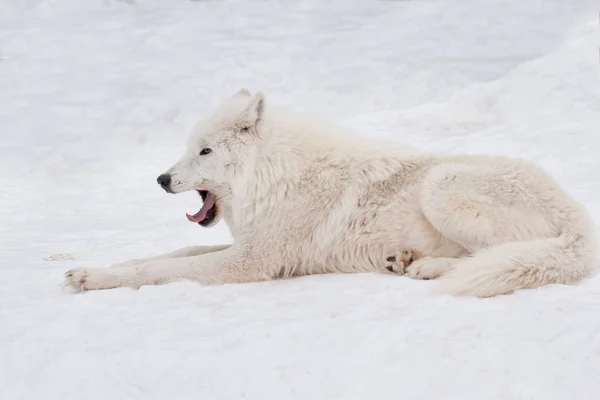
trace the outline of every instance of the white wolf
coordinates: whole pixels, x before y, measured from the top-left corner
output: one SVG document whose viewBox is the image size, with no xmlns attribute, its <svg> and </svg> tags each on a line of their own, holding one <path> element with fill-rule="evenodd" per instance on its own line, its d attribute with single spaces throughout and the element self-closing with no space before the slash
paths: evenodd
<svg viewBox="0 0 600 400">
<path fill-rule="evenodd" d="M 412 278 L 431 279 L 440 277 L 441 287 L 448 294 L 487 297 L 548 284 L 569 284 L 586 277 L 595 262 L 597 245 L 593 224 L 585 209 L 575 201 L 546 173 L 524 161 L 502 157 L 425 154 L 391 143 L 377 143 L 336 133 L 334 128 L 265 105 L 264 94 L 241 89 L 211 116 L 194 128 L 184 156 L 157 180 L 169 194 L 195 190 L 202 196 L 203 206 L 196 214 L 187 216 L 190 221 L 208 227 L 224 218 L 234 237 L 233 245 L 187 248 L 165 255 L 121 264 L 116 268 L 76 268 L 66 272 L 66 284 L 77 290 L 91 290 L 159 284 L 185 279 L 207 284 L 253 282 L 307 274 L 368 272 L 405 273 Z"/>
</svg>

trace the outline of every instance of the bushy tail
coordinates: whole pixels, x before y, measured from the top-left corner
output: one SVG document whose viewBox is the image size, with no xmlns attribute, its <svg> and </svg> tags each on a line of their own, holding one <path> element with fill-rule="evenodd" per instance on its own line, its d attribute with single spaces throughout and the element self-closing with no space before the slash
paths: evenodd
<svg viewBox="0 0 600 400">
<path fill-rule="evenodd" d="M 534 288 L 549 284 L 566 284 L 576 282 L 587 276 L 594 263 L 596 255 L 596 241 L 593 234 L 581 234 L 566 232 L 557 237 L 517 242 L 509 242 L 484 249 L 457 264 L 455 268 L 440 278 L 440 288 L 443 293 L 468 296 L 487 297 L 510 293 L 519 289 Z"/>
</svg>

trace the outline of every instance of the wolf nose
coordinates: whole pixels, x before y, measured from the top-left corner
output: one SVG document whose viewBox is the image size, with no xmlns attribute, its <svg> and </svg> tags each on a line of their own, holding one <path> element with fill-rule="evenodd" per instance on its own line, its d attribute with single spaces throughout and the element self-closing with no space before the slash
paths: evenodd
<svg viewBox="0 0 600 400">
<path fill-rule="evenodd" d="M 171 175 L 169 174 L 162 174 L 157 178 L 157 182 L 162 188 L 166 189 L 169 185 L 171 181 Z"/>
</svg>

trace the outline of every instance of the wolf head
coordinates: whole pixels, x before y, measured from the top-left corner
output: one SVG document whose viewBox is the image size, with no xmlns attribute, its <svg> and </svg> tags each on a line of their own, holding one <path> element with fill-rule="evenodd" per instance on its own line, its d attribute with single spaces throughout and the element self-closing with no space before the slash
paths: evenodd
<svg viewBox="0 0 600 400">
<path fill-rule="evenodd" d="M 156 179 L 159 184 L 167 193 L 179 193 L 192 190 L 198 191 L 203 200 L 203 206 L 195 215 L 187 215 L 189 220 L 206 227 L 215 225 L 220 220 L 223 203 L 231 192 L 231 184 L 234 176 L 239 174 L 246 166 L 253 163 L 253 158 L 257 155 L 258 144 L 262 136 L 261 132 L 265 109 L 264 95 L 259 92 L 253 96 L 248 89 L 241 89 L 223 104 L 209 117 L 199 123 L 191 132 L 186 151 L 177 163 Z"/>
</svg>

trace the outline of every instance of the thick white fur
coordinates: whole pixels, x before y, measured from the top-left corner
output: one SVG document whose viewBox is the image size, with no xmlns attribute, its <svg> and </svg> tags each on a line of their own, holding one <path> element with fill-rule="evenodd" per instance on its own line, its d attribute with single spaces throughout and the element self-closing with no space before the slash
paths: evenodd
<svg viewBox="0 0 600 400">
<path fill-rule="evenodd" d="M 171 190 L 175 193 L 196 189 L 209 190 L 217 196 L 218 219 L 223 218 L 232 231 L 234 243 L 230 246 L 188 248 L 168 255 L 130 262 L 111 269 L 77 268 L 66 272 L 66 284 L 78 290 L 105 289 L 123 286 L 134 287 L 186 279 L 206 284 L 250 282 L 317 273 L 387 272 L 390 256 L 409 248 L 422 256 L 406 268 L 407 276 L 423 279 L 439 278 L 446 293 L 484 297 L 550 284 L 569 284 L 584 278 L 592 268 L 596 255 L 596 239 L 594 229 L 586 210 L 569 196 L 550 176 L 535 166 L 521 160 L 501 157 L 431 154 L 415 152 L 400 144 L 353 138 L 331 127 L 266 106 L 262 93 L 253 95 L 244 88 L 228 100 L 211 116 L 193 130 L 185 155 L 168 171 L 172 176 Z M 212 148 L 211 154 L 199 156 L 201 148 Z"/>
</svg>

